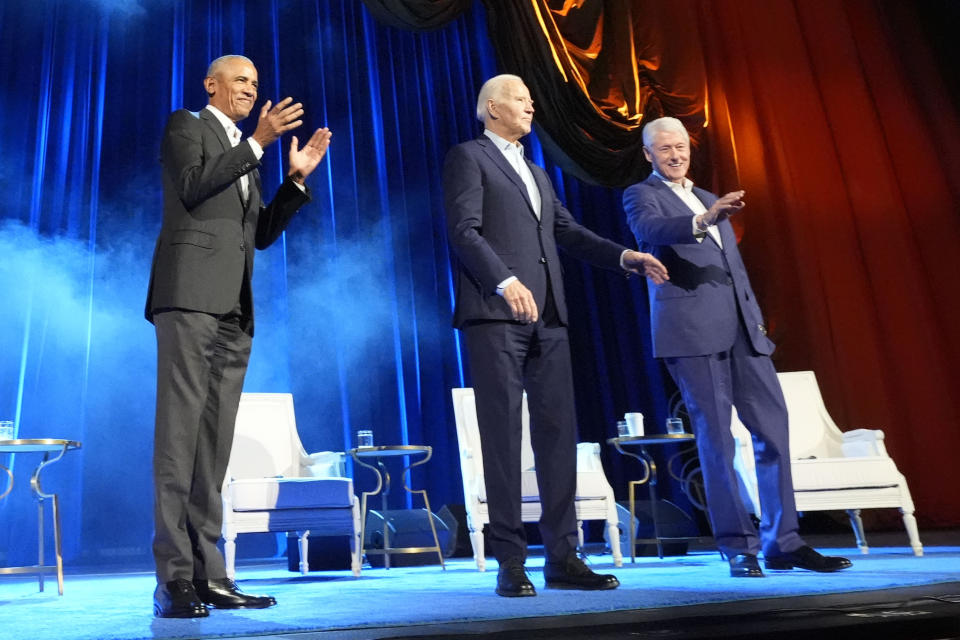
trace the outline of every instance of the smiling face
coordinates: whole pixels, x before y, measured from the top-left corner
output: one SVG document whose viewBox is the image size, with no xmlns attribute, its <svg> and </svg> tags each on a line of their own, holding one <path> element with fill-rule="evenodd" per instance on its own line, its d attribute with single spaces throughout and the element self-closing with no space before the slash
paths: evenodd
<svg viewBox="0 0 960 640">
<path fill-rule="evenodd" d="M 211 75 L 204 79 L 204 85 L 209 97 L 209 103 L 230 118 L 233 122 L 238 122 L 248 116 L 254 105 L 257 97 L 258 83 L 258 76 L 255 68 L 247 59 L 238 58 L 228 58 L 217 64 Z"/>
<path fill-rule="evenodd" d="M 647 159 L 660 176 L 671 182 L 682 183 L 689 169 L 690 151 L 688 139 L 680 133 L 675 131 L 660 131 L 655 134 L 650 146 L 644 146 L 644 153 Z"/>
<path fill-rule="evenodd" d="M 511 142 L 515 142 L 525 135 L 530 133 L 534 111 L 533 104 L 528 88 L 523 82 L 516 80 L 511 80 L 504 83 L 496 95 L 488 100 L 488 110 L 489 114 L 486 120 L 486 127 L 498 135 Z"/>
</svg>

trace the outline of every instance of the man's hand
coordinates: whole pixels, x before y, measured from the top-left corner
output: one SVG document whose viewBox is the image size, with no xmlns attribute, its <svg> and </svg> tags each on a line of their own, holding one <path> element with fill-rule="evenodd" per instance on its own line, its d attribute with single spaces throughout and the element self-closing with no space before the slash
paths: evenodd
<svg viewBox="0 0 960 640">
<path fill-rule="evenodd" d="M 264 148 L 276 141 L 281 135 L 302 125 L 302 120 L 299 119 L 304 113 L 301 103 L 290 104 L 294 101 L 290 96 L 271 107 L 271 101 L 267 101 L 262 107 L 256 129 L 251 136 Z"/>
<path fill-rule="evenodd" d="M 527 324 L 538 321 L 538 311 L 536 303 L 529 289 L 524 286 L 519 280 L 515 280 L 504 288 L 502 296 L 509 305 L 513 315 L 514 320 Z"/>
<path fill-rule="evenodd" d="M 740 190 L 725 194 L 711 205 L 707 212 L 701 215 L 698 226 L 703 227 L 713 225 L 727 218 L 744 207 L 745 203 L 742 199 L 746 191 Z"/>
<path fill-rule="evenodd" d="M 656 284 L 661 284 L 670 279 L 666 268 L 657 258 L 650 254 L 630 250 L 625 253 L 622 260 L 625 269 L 631 272 L 641 274 L 646 276 Z"/>
<path fill-rule="evenodd" d="M 298 140 L 296 136 L 292 136 L 288 157 L 288 176 L 302 185 L 307 177 L 318 165 L 323 158 L 330 143 L 332 133 L 326 128 L 316 129 L 312 136 L 302 148 L 298 148 Z"/>
</svg>

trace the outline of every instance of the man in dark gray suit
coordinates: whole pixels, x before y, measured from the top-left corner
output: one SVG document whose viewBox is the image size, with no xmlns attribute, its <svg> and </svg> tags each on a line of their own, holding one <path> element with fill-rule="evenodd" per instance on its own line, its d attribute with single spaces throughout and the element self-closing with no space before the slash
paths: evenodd
<svg viewBox="0 0 960 640">
<path fill-rule="evenodd" d="M 654 170 L 646 180 L 627 188 L 622 196 L 627 219 L 641 249 L 656 255 L 670 270 L 671 280 L 648 287 L 654 356 L 662 358 L 681 391 L 696 436 L 711 522 L 717 544 L 728 560 L 732 577 L 763 577 L 756 555 L 762 550 L 767 570 L 785 570 L 795 567 L 827 573 L 852 566 L 846 558 L 822 556 L 799 537 L 790 463 L 787 410 L 771 356 L 775 345 L 767 338 L 763 318 L 745 269 L 729 217 L 744 206 L 742 190 L 718 196 L 699 188 L 686 177 L 690 158 L 689 134 L 678 119 L 667 117 L 651 121 L 643 129 L 644 151 Z M 734 442 L 730 430 L 733 405 L 753 438 L 762 517 L 759 536 L 740 497 L 733 466 Z"/>
<path fill-rule="evenodd" d="M 258 169 L 264 148 L 302 124 L 303 106 L 287 98 L 273 106 L 268 100 L 261 109 L 253 136 L 243 140 L 236 124 L 251 112 L 258 94 L 258 75 L 253 63 L 243 56 L 224 56 L 212 62 L 204 82 L 210 104 L 198 113 L 180 109 L 169 117 L 162 143 L 164 217 L 154 254 L 145 313 L 155 326 L 158 348 L 157 400 L 153 465 L 155 488 L 155 533 L 153 545 L 158 584 L 154 596 L 154 613 L 160 617 L 200 617 L 208 615 L 208 608 L 264 608 L 276 603 L 272 597 L 243 594 L 226 575 L 223 557 L 216 545 L 221 533 L 222 515 L 221 490 L 232 443 L 235 420 L 253 336 L 253 304 L 251 286 L 254 248 L 265 249 L 278 238 L 297 209 L 311 199 L 303 182 L 323 158 L 331 138 L 328 129 L 318 129 L 301 149 L 295 136 L 291 139 L 287 175 L 271 204 L 264 206 Z"/>
<path fill-rule="evenodd" d="M 449 239 L 457 257 L 455 325 L 465 338 L 474 387 L 490 519 L 488 534 L 500 567 L 496 592 L 499 596 L 534 596 L 535 590 L 525 573 L 526 543 L 521 515 L 521 406 L 524 389 L 528 396 L 531 443 L 534 454 L 542 513 L 540 524 L 546 558 L 544 574 L 547 587 L 575 589 L 613 589 L 620 584 L 614 576 L 594 574 L 576 554 L 578 539 L 574 502 L 576 487 L 576 431 L 571 362 L 566 328 L 567 316 L 558 246 L 574 256 L 605 268 L 641 272 L 659 283 L 667 277 L 660 261 L 600 237 L 578 224 L 558 199 L 544 170 L 525 159 L 519 139 L 530 132 L 534 107 L 527 88 L 518 76 L 502 75 L 488 80 L 480 90 L 476 115 L 485 125 L 484 135 L 450 149 L 445 162 L 443 183 Z"/>
</svg>

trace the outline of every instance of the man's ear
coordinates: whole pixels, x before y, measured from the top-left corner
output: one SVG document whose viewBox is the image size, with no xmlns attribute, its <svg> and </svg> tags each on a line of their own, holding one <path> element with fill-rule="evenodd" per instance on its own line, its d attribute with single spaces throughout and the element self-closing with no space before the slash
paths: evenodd
<svg viewBox="0 0 960 640">
<path fill-rule="evenodd" d="M 215 93 L 214 89 L 216 81 L 213 77 L 208 77 L 204 79 L 204 87 L 208 96 L 208 97 L 212 97 Z"/>
<path fill-rule="evenodd" d="M 487 106 L 487 111 L 490 119 L 493 120 L 499 119 L 495 112 L 496 110 L 496 105 L 495 101 L 491 98 L 492 99 L 488 99 Z"/>
<path fill-rule="evenodd" d="M 645 157 L 647 161 L 652 163 L 653 159 L 651 154 L 647 147 L 643 145 L 643 150 Z"/>
</svg>

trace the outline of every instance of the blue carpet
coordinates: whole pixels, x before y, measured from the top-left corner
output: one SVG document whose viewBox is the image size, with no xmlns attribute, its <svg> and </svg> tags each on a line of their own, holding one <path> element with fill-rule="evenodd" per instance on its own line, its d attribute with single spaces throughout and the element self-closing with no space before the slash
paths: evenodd
<svg viewBox="0 0 960 640">
<path fill-rule="evenodd" d="M 471 560 L 453 559 L 445 572 L 437 566 L 365 570 L 358 580 L 346 572 L 327 572 L 300 576 L 280 566 L 241 567 L 238 578 L 245 591 L 275 594 L 280 604 L 268 610 L 213 611 L 209 618 L 198 620 L 159 620 L 152 617 L 151 597 L 154 585 L 153 574 L 68 575 L 63 598 L 56 595 L 56 581 L 47 581 L 47 592 L 38 593 L 35 580 L 24 577 L 0 577 L 0 637 L 4 640 L 88 639 L 117 640 L 173 638 L 209 638 L 299 632 L 551 616 L 859 591 L 863 591 L 960 581 L 960 547 L 925 547 L 926 556 L 916 559 L 908 548 L 873 549 L 871 555 L 862 556 L 852 549 L 833 549 L 828 552 L 850 556 L 855 566 L 844 572 L 824 575 L 801 571 L 769 572 L 765 579 L 730 579 L 726 565 L 716 553 L 695 553 L 670 559 L 643 558 L 614 571 L 610 556 L 593 556 L 590 560 L 594 570 L 615 572 L 623 585 L 614 591 L 596 593 L 542 589 L 542 559 L 532 557 L 527 566 L 540 594 L 535 598 L 506 599 L 495 596 L 496 563 L 485 573 L 477 573 Z"/>
</svg>

